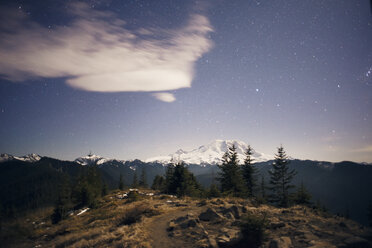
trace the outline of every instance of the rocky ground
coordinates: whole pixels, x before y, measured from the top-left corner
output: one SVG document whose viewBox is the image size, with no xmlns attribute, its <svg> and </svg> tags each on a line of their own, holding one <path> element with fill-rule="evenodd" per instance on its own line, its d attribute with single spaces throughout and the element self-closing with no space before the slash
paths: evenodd
<svg viewBox="0 0 372 248">
<path fill-rule="evenodd" d="M 198 215 L 189 213 L 171 220 L 167 229 L 169 237 L 186 240 L 189 244 L 193 243 L 196 245 L 191 247 L 245 247 L 244 242 L 241 242 L 242 236 L 240 228 L 241 224 L 244 223 L 244 216 L 258 216 L 266 220 L 265 238 L 261 247 L 267 247 L 271 248 L 280 247 L 284 248 L 289 247 L 358 247 L 372 247 L 372 231 L 352 221 L 348 220 L 302 206 L 296 206 L 285 209 L 281 209 L 265 205 L 255 207 L 245 201 L 237 200 L 216 199 L 208 201 L 202 208 L 207 209 Z"/>
<path fill-rule="evenodd" d="M 250 201 L 233 198 L 222 198 L 207 200 L 185 198 L 181 199 L 164 195 L 145 194 L 137 201 L 131 202 L 123 196 L 123 192 L 117 192 L 104 198 L 97 209 L 89 209 L 82 213 L 78 211 L 72 213 L 70 217 L 56 225 L 51 225 L 48 214 L 19 219 L 15 222 L 3 223 L 1 247 L 153 247 L 157 248 L 186 247 L 255 247 L 247 246 L 246 237 L 242 232 L 241 226 L 252 220 L 258 221 L 263 231 L 261 247 L 275 248 L 296 247 L 334 247 L 353 248 L 372 247 L 372 230 L 349 220 L 302 206 L 296 206 L 289 208 L 283 209 L 265 205 L 254 205 Z M 23 228 L 21 233 L 14 234 L 14 227 Z"/>
</svg>

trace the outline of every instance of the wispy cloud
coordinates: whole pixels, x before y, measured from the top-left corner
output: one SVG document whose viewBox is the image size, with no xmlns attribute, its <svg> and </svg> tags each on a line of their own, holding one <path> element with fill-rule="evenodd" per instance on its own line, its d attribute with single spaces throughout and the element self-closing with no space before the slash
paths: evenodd
<svg viewBox="0 0 372 248">
<path fill-rule="evenodd" d="M 166 102 L 172 102 L 176 100 L 175 96 L 173 94 L 169 93 L 154 93 L 153 95 L 156 99 Z"/>
<path fill-rule="evenodd" d="M 207 17 L 200 15 L 192 15 L 185 27 L 175 30 L 153 29 L 141 29 L 133 31 L 126 28 L 125 22 L 110 12 L 93 10 L 83 3 L 76 3 L 72 5 L 71 12 L 74 18 L 69 26 L 56 27 L 51 30 L 32 21 L 25 14 L 12 12 L 2 13 L 0 20 L 0 73 L 2 77 L 15 82 L 37 77 L 51 78 L 66 77 L 66 83 L 72 87 L 86 91 L 109 92 L 140 91 L 165 91 L 191 87 L 193 76 L 194 64 L 202 55 L 210 50 L 213 45 L 208 34 L 213 31 Z M 152 94 L 158 99 L 170 102 L 175 100 L 174 96 L 168 93 Z"/>
</svg>

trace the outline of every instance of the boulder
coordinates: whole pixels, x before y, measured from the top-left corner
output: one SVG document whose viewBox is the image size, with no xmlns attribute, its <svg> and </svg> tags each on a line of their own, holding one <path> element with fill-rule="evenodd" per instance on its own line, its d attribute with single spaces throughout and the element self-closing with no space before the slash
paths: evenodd
<svg viewBox="0 0 372 248">
<path fill-rule="evenodd" d="M 214 210 L 210 208 L 207 209 L 207 210 L 199 215 L 199 219 L 203 221 L 213 221 L 222 219 L 223 217 Z"/>
<path fill-rule="evenodd" d="M 220 210 L 220 211 L 223 215 L 229 219 L 239 219 L 241 217 L 240 210 L 237 206 L 233 206 L 229 208 L 222 207 Z"/>
<path fill-rule="evenodd" d="M 270 229 L 276 229 L 280 228 L 285 227 L 285 223 L 281 222 L 272 222 L 270 225 Z"/>
<path fill-rule="evenodd" d="M 197 225 L 197 221 L 195 219 L 191 219 L 191 220 L 186 221 L 180 224 L 180 227 L 183 229 L 191 227 L 195 227 Z"/>
<path fill-rule="evenodd" d="M 288 237 L 281 237 L 279 238 L 278 238 L 271 240 L 269 244 L 269 248 L 289 248 L 293 247 L 291 239 Z"/>
<path fill-rule="evenodd" d="M 219 247 L 230 247 L 238 243 L 241 239 L 242 238 L 240 230 L 223 228 L 222 230 L 221 228 L 222 234 L 219 235 L 216 240 Z"/>
<path fill-rule="evenodd" d="M 229 213 L 224 214 L 225 217 L 230 220 L 234 220 L 235 219 L 233 214 L 231 212 L 227 212 Z"/>
</svg>

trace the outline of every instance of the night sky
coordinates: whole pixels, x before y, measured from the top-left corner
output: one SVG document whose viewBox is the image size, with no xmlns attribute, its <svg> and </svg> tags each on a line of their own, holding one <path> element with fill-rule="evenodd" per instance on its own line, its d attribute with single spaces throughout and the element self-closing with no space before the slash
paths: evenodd
<svg viewBox="0 0 372 248">
<path fill-rule="evenodd" d="M 179 1 L 153 0 L 143 1 L 12 1 L 0 3 L 0 152 L 21 155 L 32 153 L 70 160 L 91 152 L 107 157 L 122 159 L 145 158 L 172 153 L 180 148 L 188 150 L 218 139 L 236 139 L 248 143 L 257 151 L 272 155 L 282 143 L 289 156 L 295 158 L 334 161 L 350 160 L 361 162 L 372 162 L 372 18 L 369 1 L 263 1 L 255 0 Z"/>
</svg>

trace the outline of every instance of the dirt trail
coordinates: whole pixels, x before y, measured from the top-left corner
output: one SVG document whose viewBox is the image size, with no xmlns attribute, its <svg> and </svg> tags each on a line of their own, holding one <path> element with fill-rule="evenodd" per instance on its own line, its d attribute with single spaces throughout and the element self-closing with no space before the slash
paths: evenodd
<svg viewBox="0 0 372 248">
<path fill-rule="evenodd" d="M 170 248 L 189 247 L 193 247 L 193 244 L 187 243 L 181 239 L 170 237 L 168 235 L 167 229 L 170 221 L 179 217 L 184 216 L 189 213 L 194 213 L 199 212 L 200 209 L 193 207 L 186 207 L 188 208 L 183 208 L 172 210 L 156 217 L 148 224 L 147 228 L 151 241 L 151 246 L 155 248 Z"/>
</svg>

